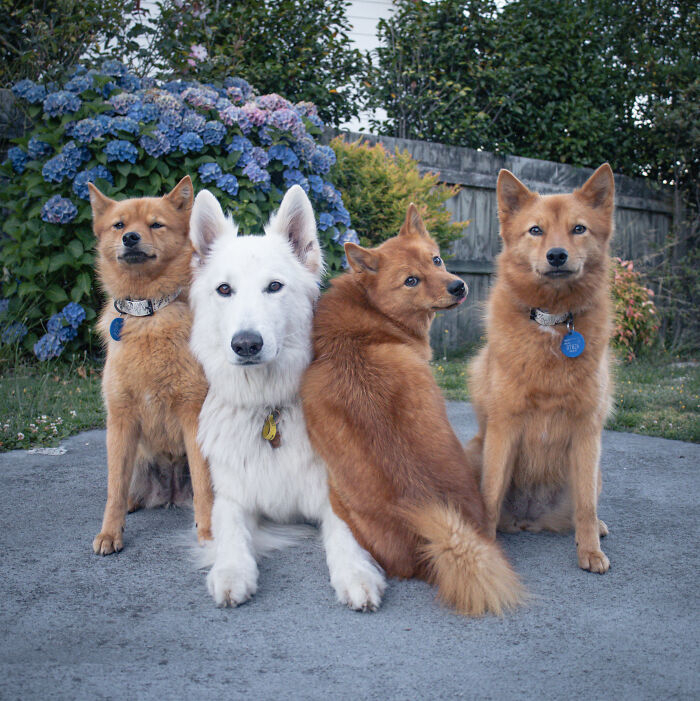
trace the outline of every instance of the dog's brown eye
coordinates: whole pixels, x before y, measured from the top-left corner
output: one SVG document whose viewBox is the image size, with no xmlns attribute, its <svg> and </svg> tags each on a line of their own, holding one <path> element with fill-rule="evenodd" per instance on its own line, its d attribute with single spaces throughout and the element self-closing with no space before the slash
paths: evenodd
<svg viewBox="0 0 700 701">
<path fill-rule="evenodd" d="M 414 276 L 410 276 L 405 280 L 404 285 L 408 287 L 415 287 L 419 282 L 419 278 L 418 278 Z"/>
<path fill-rule="evenodd" d="M 582 225 L 578 225 L 574 226 L 573 231 L 574 234 L 582 234 L 586 231 L 586 227 Z"/>
<path fill-rule="evenodd" d="M 120 221 L 114 224 L 114 228 L 119 229 L 123 229 L 124 227 L 124 223 Z"/>
<path fill-rule="evenodd" d="M 232 290 L 231 288 L 228 284 L 224 283 L 215 288 L 219 295 L 224 296 L 226 297 L 232 295 Z"/>
<path fill-rule="evenodd" d="M 269 284 L 267 288 L 267 292 L 272 293 L 278 292 L 284 286 L 281 282 L 277 281 L 274 281 Z"/>
<path fill-rule="evenodd" d="M 534 226 L 529 229 L 529 233 L 533 236 L 539 236 L 543 234 L 543 232 L 539 226 Z"/>
<path fill-rule="evenodd" d="M 149 226 L 153 229 L 158 229 L 163 227 L 163 225 L 158 222 L 154 222 Z"/>
<path fill-rule="evenodd" d="M 442 260 L 439 255 L 432 258 L 434 265 L 439 266 L 442 264 Z"/>
</svg>

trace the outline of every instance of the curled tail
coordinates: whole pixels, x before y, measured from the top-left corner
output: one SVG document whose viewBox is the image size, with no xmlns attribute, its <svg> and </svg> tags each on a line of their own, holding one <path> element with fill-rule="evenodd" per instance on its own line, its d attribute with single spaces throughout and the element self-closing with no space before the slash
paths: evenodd
<svg viewBox="0 0 700 701">
<path fill-rule="evenodd" d="M 402 511 L 409 524 L 423 542 L 421 546 L 422 556 L 426 564 L 430 583 L 437 587 L 439 600 L 465 615 L 480 616 L 488 612 L 499 615 L 521 603 L 525 597 L 524 589 L 497 543 L 480 534 L 475 527 L 468 523 L 456 508 L 450 505 L 433 502 L 407 508 Z"/>
</svg>

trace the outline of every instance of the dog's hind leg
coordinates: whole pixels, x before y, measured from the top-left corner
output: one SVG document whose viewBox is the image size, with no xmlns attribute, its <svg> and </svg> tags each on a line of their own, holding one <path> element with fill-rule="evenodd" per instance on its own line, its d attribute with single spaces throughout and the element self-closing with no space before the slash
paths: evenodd
<svg viewBox="0 0 700 701">
<path fill-rule="evenodd" d="M 253 547 L 253 530 L 258 527 L 252 514 L 245 512 L 239 504 L 218 494 L 214 501 L 212 512 L 212 521 L 216 551 L 214 564 L 207 577 L 208 590 L 218 606 L 236 606 L 250 599 L 257 591 L 258 570 Z"/>
<path fill-rule="evenodd" d="M 368 553 L 356 541 L 347 524 L 336 515 L 329 503 L 322 517 L 321 528 L 331 582 L 340 603 L 344 604 L 355 610 L 366 611 L 374 611 L 379 607 L 386 584 L 383 574 Z"/>
</svg>

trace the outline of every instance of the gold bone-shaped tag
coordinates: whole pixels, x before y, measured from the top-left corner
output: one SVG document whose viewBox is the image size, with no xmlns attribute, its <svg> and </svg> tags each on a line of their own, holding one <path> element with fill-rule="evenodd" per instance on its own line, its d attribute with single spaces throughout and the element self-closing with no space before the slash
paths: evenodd
<svg viewBox="0 0 700 701">
<path fill-rule="evenodd" d="M 273 448 L 279 447 L 281 442 L 281 435 L 278 428 L 274 411 L 268 415 L 268 416 L 263 426 L 262 433 L 262 437 L 271 444 Z"/>
</svg>

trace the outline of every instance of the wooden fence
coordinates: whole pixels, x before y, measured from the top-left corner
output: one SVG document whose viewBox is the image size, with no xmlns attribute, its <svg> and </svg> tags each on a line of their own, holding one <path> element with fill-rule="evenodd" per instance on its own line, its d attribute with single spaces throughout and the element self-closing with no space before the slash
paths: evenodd
<svg viewBox="0 0 700 701">
<path fill-rule="evenodd" d="M 491 153 L 427 142 L 380 136 L 344 133 L 343 137 L 350 142 L 359 139 L 372 144 L 381 143 L 391 152 L 407 150 L 418 162 L 421 170 L 439 173 L 441 182 L 461 185 L 460 192 L 447 203 L 455 221 L 471 220 L 462 237 L 452 245 L 446 267 L 466 280 L 470 290 L 467 301 L 457 310 L 438 315 L 432 330 L 432 343 L 436 352 L 453 351 L 479 340 L 483 330 L 482 315 L 494 269 L 494 261 L 500 249 L 497 214 L 496 183 L 499 170 L 506 167 L 530 188 L 544 194 L 567 192 L 582 185 L 593 171 L 552 162 L 519 157 L 499 156 Z M 670 197 L 644 180 L 615 175 L 616 199 L 615 232 L 612 244 L 612 253 L 626 259 L 650 259 L 659 251 L 672 225 L 673 209 Z"/>
</svg>

